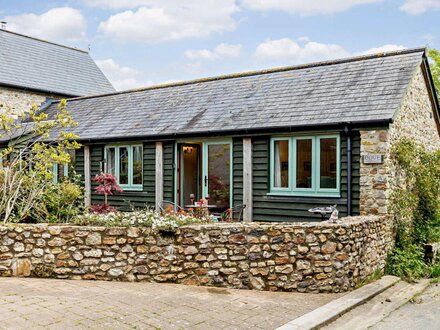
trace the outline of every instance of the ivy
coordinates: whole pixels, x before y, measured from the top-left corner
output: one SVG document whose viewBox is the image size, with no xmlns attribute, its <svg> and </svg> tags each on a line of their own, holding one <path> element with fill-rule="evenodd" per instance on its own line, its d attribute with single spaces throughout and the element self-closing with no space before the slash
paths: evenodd
<svg viewBox="0 0 440 330">
<path fill-rule="evenodd" d="M 396 246 L 389 256 L 387 269 L 388 273 L 410 280 L 418 278 L 430 271 L 429 267 L 425 264 L 423 250 L 426 243 L 440 241 L 440 150 L 429 152 L 423 147 L 417 146 L 412 140 L 404 139 L 393 147 L 392 155 L 397 167 L 397 178 L 403 178 L 403 181 L 399 181 L 399 186 L 391 195 L 391 208 L 396 224 Z"/>
</svg>

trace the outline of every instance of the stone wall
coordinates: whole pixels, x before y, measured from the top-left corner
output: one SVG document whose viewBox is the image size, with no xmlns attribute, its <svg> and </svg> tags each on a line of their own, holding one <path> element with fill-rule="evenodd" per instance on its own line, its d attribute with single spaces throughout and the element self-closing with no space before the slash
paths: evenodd
<svg viewBox="0 0 440 330">
<path fill-rule="evenodd" d="M 372 216 L 341 219 L 341 223 L 255 224 L 218 224 L 181 227 L 177 233 L 165 235 L 148 228 L 121 228 L 31 225 L 0 226 L 0 276 L 26 276 L 64 278 L 73 279 L 172 282 L 193 285 L 203 285 L 246 289 L 312 292 L 340 292 L 349 290 L 376 270 L 384 268 L 387 254 L 392 239 L 388 222 Z"/>
<path fill-rule="evenodd" d="M 434 118 L 434 109 L 428 93 L 426 82 L 420 67 L 415 74 L 403 98 L 401 106 L 396 115 L 393 122 L 388 129 L 361 131 L 361 157 L 368 154 L 383 154 L 384 160 L 382 164 L 364 164 L 361 159 L 360 170 L 360 215 L 372 214 L 383 215 L 389 215 L 389 197 L 394 188 L 402 182 L 397 174 L 396 167 L 391 158 L 391 150 L 393 145 L 403 138 L 409 138 L 431 151 L 436 150 L 440 148 L 440 135 L 437 124 Z"/>
<path fill-rule="evenodd" d="M 12 88 L 8 87 L 0 86 L 0 112 L 7 108 L 9 108 L 12 112 L 16 113 L 20 113 L 24 111 L 28 111 L 32 106 L 34 104 L 39 105 L 45 101 L 47 97 L 58 99 L 62 97 L 55 95 L 51 95 L 43 93 L 22 89 Z"/>
</svg>

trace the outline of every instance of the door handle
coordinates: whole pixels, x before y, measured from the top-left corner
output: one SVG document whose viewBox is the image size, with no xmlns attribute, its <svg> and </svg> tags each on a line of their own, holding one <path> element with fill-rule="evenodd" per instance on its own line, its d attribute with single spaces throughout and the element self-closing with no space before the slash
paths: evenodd
<svg viewBox="0 0 440 330">
<path fill-rule="evenodd" d="M 204 177 L 204 185 L 207 186 L 208 184 L 208 179 L 206 175 Z"/>
</svg>

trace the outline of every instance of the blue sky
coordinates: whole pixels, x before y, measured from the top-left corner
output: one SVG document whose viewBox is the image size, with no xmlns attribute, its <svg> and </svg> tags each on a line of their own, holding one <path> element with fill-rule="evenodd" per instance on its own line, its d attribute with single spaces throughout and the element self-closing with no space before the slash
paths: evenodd
<svg viewBox="0 0 440 330">
<path fill-rule="evenodd" d="M 8 22 L 6 29 L 84 49 L 90 48 L 91 55 L 118 90 L 162 83 L 286 65 L 290 65 L 389 50 L 423 46 L 440 47 L 440 0 L 123 0 L 72 0 L 62 1 L 0 0 L 0 19 Z"/>
</svg>

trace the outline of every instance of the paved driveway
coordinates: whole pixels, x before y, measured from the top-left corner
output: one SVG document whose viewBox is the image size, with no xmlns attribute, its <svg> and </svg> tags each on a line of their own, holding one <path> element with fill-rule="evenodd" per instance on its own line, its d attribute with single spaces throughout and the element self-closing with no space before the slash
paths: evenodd
<svg viewBox="0 0 440 330">
<path fill-rule="evenodd" d="M 214 329 L 273 329 L 340 296 L 336 294 L 310 294 L 263 292 L 186 286 L 170 284 L 79 281 L 21 278 L 0 278 L 0 329 Z"/>
</svg>

